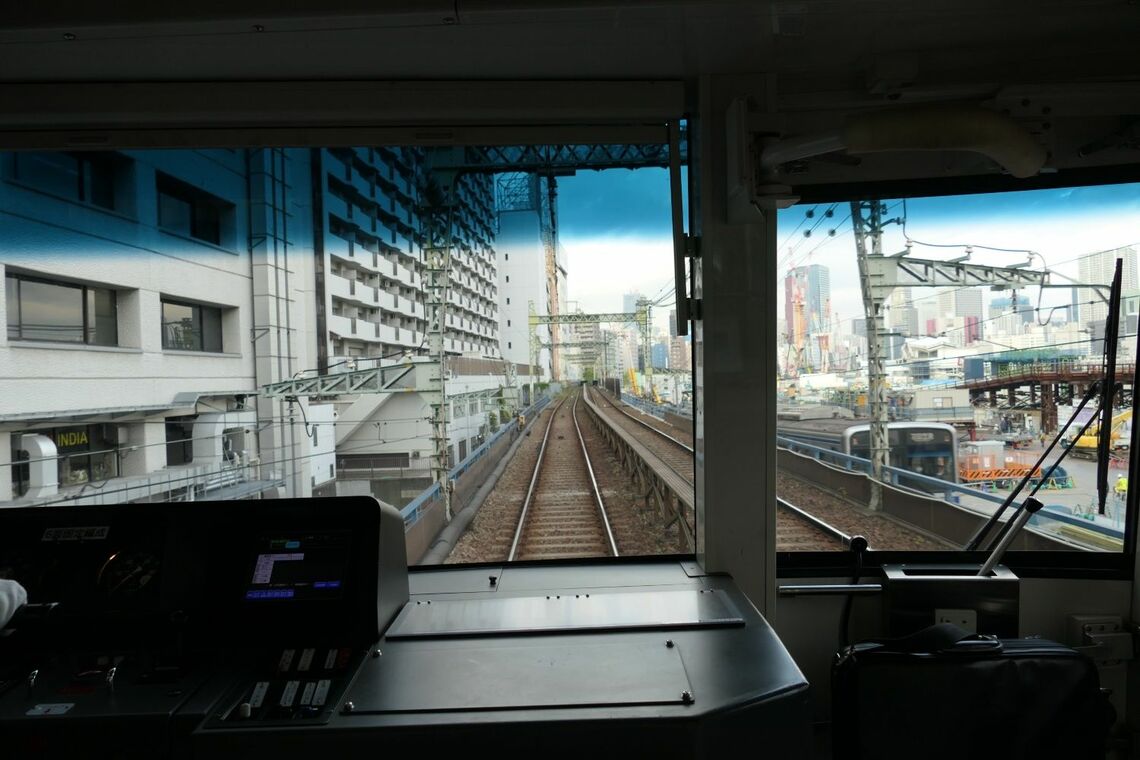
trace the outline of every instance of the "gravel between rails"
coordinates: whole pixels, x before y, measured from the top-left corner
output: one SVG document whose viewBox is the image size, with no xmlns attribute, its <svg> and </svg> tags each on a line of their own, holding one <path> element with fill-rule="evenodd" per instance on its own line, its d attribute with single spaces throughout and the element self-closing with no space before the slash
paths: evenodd
<svg viewBox="0 0 1140 760">
<path fill-rule="evenodd" d="M 596 430 L 594 423 L 580 415 L 583 436 L 590 451 L 591 460 L 621 556 L 646 556 L 686 552 L 676 525 L 666 528 L 667 518 L 660 515 L 655 508 L 647 507 L 640 493 L 634 493 L 635 486 Z M 529 433 L 466 531 L 444 564 L 505 562 L 551 409 L 552 404 L 528 428 Z"/>
<path fill-rule="evenodd" d="M 621 556 L 646 556 L 687 552 L 675 526 L 665 529 L 668 519 L 644 504 L 641 494 L 634 493 L 634 485 L 600 437 L 592 422 L 585 422 L 582 427 Z M 529 426 L 529 433 L 506 468 L 502 477 L 446 560 L 446 564 L 498 562 L 505 561 L 551 407 Z M 784 473 L 777 473 L 777 495 L 850 535 L 864 535 L 873 549 L 934 550 L 960 548 L 917 531 L 887 516 L 871 513 L 838 497 Z M 777 514 L 777 548 L 781 551 L 818 551 L 836 549 L 834 542 L 812 540 L 795 526 L 790 531 L 780 527 L 800 525 L 792 516 Z"/>
<path fill-rule="evenodd" d="M 873 513 L 787 474 L 777 472 L 777 493 L 779 497 L 851 536 L 864 535 L 873 550 L 940 550 L 961 548 L 952 543 L 931 537 L 885 515 Z M 777 543 L 781 540 L 777 528 Z M 812 550 L 805 546 L 801 550 Z"/>
</svg>

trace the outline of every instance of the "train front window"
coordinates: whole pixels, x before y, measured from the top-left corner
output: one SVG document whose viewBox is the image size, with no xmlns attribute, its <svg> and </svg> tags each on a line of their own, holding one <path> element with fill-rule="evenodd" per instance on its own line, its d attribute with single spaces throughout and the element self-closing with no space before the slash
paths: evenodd
<svg viewBox="0 0 1140 760">
<path fill-rule="evenodd" d="M 889 552 L 982 550 L 1030 494 L 1044 504 L 1014 548 L 1031 552 L 1124 553 L 1130 528 L 1126 510 L 1140 289 L 1137 274 L 1140 184 L 1120 184 L 939 197 L 869 199 L 794 206 L 778 213 L 777 362 L 778 552 L 841 550 L 845 536 L 865 535 L 873 550 Z M 1109 354 L 1106 338 L 1116 318 L 1115 392 L 1102 392 Z M 1119 311 L 1113 313 L 1111 285 L 1120 267 Z M 980 546 L 973 542 L 996 512 L 1001 515 Z M 829 525 L 830 533 L 803 521 L 802 511 Z M 1109 419 L 1108 436 L 1099 436 L 1102 419 Z"/>
<path fill-rule="evenodd" d="M 404 512 L 410 564 L 443 564 L 695 553 L 692 346 L 675 298 L 671 178 L 670 133 L 664 124 L 628 128 L 644 142 L 439 148 L 405 145 L 10 153 L 0 156 L 0 273 L 5 281 L 0 357 L 0 506 L 47 506 L 370 494 Z"/>
</svg>

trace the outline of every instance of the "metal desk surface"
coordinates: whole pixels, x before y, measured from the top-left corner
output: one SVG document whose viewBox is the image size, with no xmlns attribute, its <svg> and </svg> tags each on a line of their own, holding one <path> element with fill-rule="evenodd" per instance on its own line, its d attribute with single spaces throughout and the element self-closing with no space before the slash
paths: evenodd
<svg viewBox="0 0 1140 760">
<path fill-rule="evenodd" d="M 796 753 L 808 742 L 807 682 L 769 625 L 727 576 L 700 575 L 689 561 L 663 560 L 646 562 L 413 569 L 410 574 L 412 598 L 374 648 L 381 654 L 367 658 L 327 726 L 267 732 L 248 727 L 197 733 L 196 753 L 203 757 L 283 750 L 293 755 L 331 750 L 350 755 L 379 747 L 469 749 L 484 743 L 498 750 L 554 754 L 608 750 L 687 756 L 762 738 L 764 747 Z"/>
</svg>

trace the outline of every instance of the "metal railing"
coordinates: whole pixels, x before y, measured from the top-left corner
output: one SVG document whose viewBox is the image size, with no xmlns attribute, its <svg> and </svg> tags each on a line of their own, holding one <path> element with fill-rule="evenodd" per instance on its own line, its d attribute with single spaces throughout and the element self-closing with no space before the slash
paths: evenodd
<svg viewBox="0 0 1140 760">
<path fill-rule="evenodd" d="M 57 495 L 30 499 L 22 499 L 6 504 L 23 506 L 78 505 L 93 505 L 116 504 L 143 500 L 152 501 L 157 497 L 162 501 L 187 501 L 212 498 L 215 492 L 242 484 L 264 481 L 263 485 L 285 486 L 285 476 L 271 465 L 267 467 L 259 463 L 246 462 L 234 464 L 224 462 L 208 464 L 192 464 L 153 471 L 145 475 L 120 476 L 78 486 L 61 488 Z"/>
<path fill-rule="evenodd" d="M 1004 503 L 1005 497 L 976 489 L 971 487 L 887 465 L 883 470 L 888 483 L 931 497 L 941 493 L 947 503 L 983 515 L 987 514 L 960 502 L 960 496 L 966 496 L 997 504 Z M 867 459 L 777 436 L 777 446 L 791 452 L 807 456 L 825 464 L 870 476 L 871 462 Z M 1029 526 L 1039 526 L 1049 521 L 1076 526 L 1115 539 L 1123 539 L 1123 530 L 1084 519 L 1058 510 L 1068 509 L 1061 505 L 1047 505 L 1030 519 Z"/>
<path fill-rule="evenodd" d="M 658 418 L 663 419 L 665 413 L 669 413 L 686 417 L 691 417 L 691 409 L 670 405 L 662 404 L 658 404 L 623 392 L 619 401 L 628 405 L 636 407 Z"/>
<path fill-rule="evenodd" d="M 448 481 L 455 482 L 479 460 L 483 458 L 500 439 L 517 429 L 514 420 L 503 421 L 499 430 L 469 454 L 448 473 Z M 405 522 L 406 529 L 418 522 L 428 509 L 441 501 L 440 488 L 439 483 L 433 483 L 400 510 Z M 528 425 L 535 417 L 550 401 L 550 396 L 544 396 L 522 412 Z"/>
</svg>

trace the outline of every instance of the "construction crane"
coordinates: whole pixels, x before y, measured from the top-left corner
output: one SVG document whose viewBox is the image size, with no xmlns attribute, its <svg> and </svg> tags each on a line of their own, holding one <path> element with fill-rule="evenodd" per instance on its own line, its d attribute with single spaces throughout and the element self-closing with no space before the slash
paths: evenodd
<svg viewBox="0 0 1140 760">
<path fill-rule="evenodd" d="M 641 396 L 641 392 L 637 380 L 635 369 L 631 368 L 627 369 L 627 377 L 631 391 L 636 396 Z"/>
<path fill-rule="evenodd" d="M 1099 421 L 1094 421 L 1084 434 L 1070 444 L 1070 453 L 1075 457 L 1085 459 L 1096 460 L 1098 455 L 1100 425 Z M 1128 435 L 1133 414 L 1132 409 L 1126 409 L 1112 417 L 1110 431 L 1110 451 L 1115 452 L 1129 448 L 1130 443 Z"/>
</svg>

